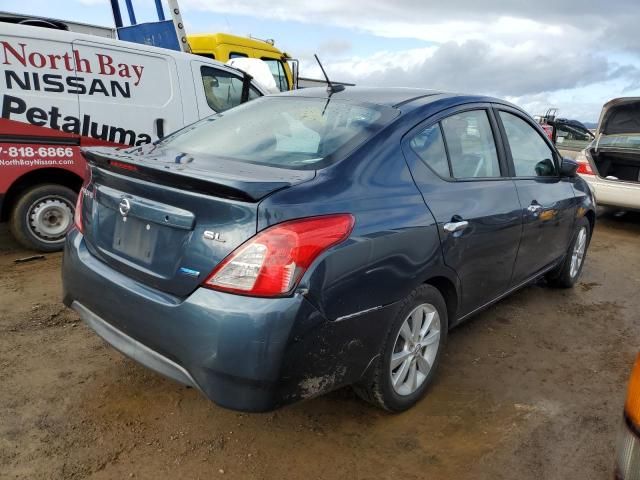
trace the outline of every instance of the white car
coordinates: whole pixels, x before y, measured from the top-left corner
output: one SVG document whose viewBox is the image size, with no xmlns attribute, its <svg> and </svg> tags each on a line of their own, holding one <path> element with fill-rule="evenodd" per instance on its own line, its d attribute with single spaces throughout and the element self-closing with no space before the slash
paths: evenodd
<svg viewBox="0 0 640 480">
<path fill-rule="evenodd" d="M 592 190 L 599 206 L 607 206 L 625 209 L 640 210 L 640 97 L 616 98 L 606 103 L 603 107 L 594 141 L 578 155 L 576 159 L 579 165 L 578 172 L 588 183 Z"/>
</svg>

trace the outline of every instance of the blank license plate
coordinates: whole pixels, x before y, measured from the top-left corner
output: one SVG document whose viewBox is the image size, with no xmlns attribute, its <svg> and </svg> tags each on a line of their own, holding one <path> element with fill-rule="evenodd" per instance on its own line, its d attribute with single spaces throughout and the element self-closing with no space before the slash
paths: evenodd
<svg viewBox="0 0 640 480">
<path fill-rule="evenodd" d="M 149 264 L 152 262 L 158 233 L 158 228 L 155 224 L 128 217 L 121 217 L 116 220 L 114 232 L 113 245 L 113 249 L 133 259 Z"/>
</svg>

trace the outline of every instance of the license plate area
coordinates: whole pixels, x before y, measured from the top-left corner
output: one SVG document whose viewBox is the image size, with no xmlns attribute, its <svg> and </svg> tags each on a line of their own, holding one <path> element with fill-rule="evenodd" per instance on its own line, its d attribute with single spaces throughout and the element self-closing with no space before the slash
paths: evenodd
<svg viewBox="0 0 640 480">
<path fill-rule="evenodd" d="M 158 237 L 159 227 L 152 222 L 148 222 L 132 217 L 121 217 L 116 217 L 112 246 L 113 250 L 131 259 L 150 265 L 153 260 Z"/>
</svg>

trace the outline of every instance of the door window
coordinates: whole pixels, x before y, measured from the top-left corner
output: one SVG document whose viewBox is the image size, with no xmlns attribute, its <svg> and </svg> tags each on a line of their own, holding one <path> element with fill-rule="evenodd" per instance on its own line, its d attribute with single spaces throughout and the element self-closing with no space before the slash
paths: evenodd
<svg viewBox="0 0 640 480">
<path fill-rule="evenodd" d="M 210 108 L 216 112 L 221 112 L 229 109 L 242 103 L 242 97 L 243 79 L 229 72 L 202 65 L 201 70 L 203 85 L 206 101 Z M 252 87 L 250 87 L 249 96 L 249 100 L 261 95 Z"/>
<path fill-rule="evenodd" d="M 439 123 L 423 130 L 419 133 L 411 140 L 410 145 L 413 150 L 424 163 L 442 177 L 447 178 L 451 176 L 444 143 Z"/>
<path fill-rule="evenodd" d="M 451 166 L 452 175 L 456 178 L 482 178 L 499 177 L 501 173 L 492 130 L 486 110 L 474 110 L 453 115 L 442 120 L 441 123 Z"/>
<path fill-rule="evenodd" d="M 537 131 L 528 123 L 519 117 L 508 112 L 500 111 L 499 114 L 504 126 L 515 169 L 516 176 L 520 177 L 551 176 L 557 176 L 558 172 L 554 160 L 554 156 L 552 150 Z"/>
<path fill-rule="evenodd" d="M 261 58 L 268 65 L 273 76 L 275 81 L 276 85 L 280 91 L 287 91 L 289 87 L 287 79 L 282 62 L 276 59 L 266 58 Z"/>
</svg>

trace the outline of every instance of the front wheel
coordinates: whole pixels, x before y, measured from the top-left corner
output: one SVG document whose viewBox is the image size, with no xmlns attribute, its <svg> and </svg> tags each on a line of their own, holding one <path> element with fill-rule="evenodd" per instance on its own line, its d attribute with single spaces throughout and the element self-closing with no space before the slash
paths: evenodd
<svg viewBox="0 0 640 480">
<path fill-rule="evenodd" d="M 585 259 L 591 236 L 591 231 L 590 224 L 587 218 L 583 217 L 577 221 L 574 233 L 565 258 L 560 265 L 546 275 L 547 282 L 553 287 L 564 288 L 569 288 L 573 287 L 579 278 L 583 268 Z"/>
<path fill-rule="evenodd" d="M 412 407 L 426 392 L 433 380 L 446 342 L 448 323 L 445 301 L 437 289 L 429 285 L 422 285 L 413 291 L 403 302 L 391 325 L 374 368 L 367 378 L 353 388 L 361 398 L 377 406 L 390 411 L 400 412 Z"/>
<path fill-rule="evenodd" d="M 65 235 L 72 226 L 77 193 L 65 186 L 53 184 L 43 184 L 31 188 L 23 193 L 13 208 L 10 221 L 10 228 L 13 235 L 24 247 L 43 252 L 53 252 L 63 248 Z"/>
</svg>

